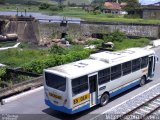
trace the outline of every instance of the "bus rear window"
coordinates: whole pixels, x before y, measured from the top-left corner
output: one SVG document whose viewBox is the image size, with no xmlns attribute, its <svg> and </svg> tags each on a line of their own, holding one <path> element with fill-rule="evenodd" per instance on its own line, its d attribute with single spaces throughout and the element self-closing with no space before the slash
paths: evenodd
<svg viewBox="0 0 160 120">
<path fill-rule="evenodd" d="M 66 89 L 66 78 L 60 76 L 50 73 L 45 72 L 45 77 L 46 85 L 53 88 L 61 91 L 65 91 Z"/>
</svg>

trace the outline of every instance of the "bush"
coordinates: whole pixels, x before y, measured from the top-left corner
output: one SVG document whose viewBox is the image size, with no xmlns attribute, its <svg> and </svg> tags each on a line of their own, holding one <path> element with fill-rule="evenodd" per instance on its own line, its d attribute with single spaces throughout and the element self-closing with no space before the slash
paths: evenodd
<svg viewBox="0 0 160 120">
<path fill-rule="evenodd" d="M 112 42 L 117 41 L 121 42 L 128 37 L 122 32 L 118 30 L 115 31 L 107 35 L 103 35 L 105 36 L 103 38 L 105 42 Z"/>
<path fill-rule="evenodd" d="M 103 40 L 98 39 L 96 40 L 88 40 L 86 43 L 86 44 L 91 45 L 101 45 L 103 42 Z"/>
<path fill-rule="evenodd" d="M 59 11 L 60 10 L 58 6 L 52 5 L 54 6 L 50 6 L 49 9 L 52 11 Z"/>
<path fill-rule="evenodd" d="M 73 38 L 67 35 L 66 40 L 71 44 L 75 44 L 75 41 L 74 43 Z"/>
<path fill-rule="evenodd" d="M 39 9 L 43 9 L 41 10 L 47 9 L 51 6 L 50 5 L 46 3 L 41 3 L 39 7 Z"/>
<path fill-rule="evenodd" d="M 65 55 L 59 55 L 49 56 L 48 58 L 41 60 L 43 59 L 34 60 L 22 66 L 22 68 L 26 71 L 27 71 L 40 74 L 42 73 L 43 69 L 56 66 L 71 62 L 83 59 L 88 57 L 90 52 L 91 51 L 84 50 L 82 51 L 72 51 Z"/>
<path fill-rule="evenodd" d="M 6 68 L 5 67 L 1 67 L 0 70 L 0 78 L 4 77 L 6 73 Z"/>
<path fill-rule="evenodd" d="M 100 10 L 97 10 L 93 11 L 93 13 L 94 15 L 101 14 L 101 11 Z"/>
<path fill-rule="evenodd" d="M 49 51 L 51 54 L 59 54 L 60 55 L 65 54 L 66 51 L 65 48 L 62 47 L 55 44 L 55 45 L 52 46 Z"/>
</svg>

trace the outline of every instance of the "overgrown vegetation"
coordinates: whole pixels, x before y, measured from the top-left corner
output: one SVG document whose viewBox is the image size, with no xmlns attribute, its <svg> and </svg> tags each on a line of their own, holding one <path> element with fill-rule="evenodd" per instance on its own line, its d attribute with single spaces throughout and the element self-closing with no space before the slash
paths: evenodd
<svg viewBox="0 0 160 120">
<path fill-rule="evenodd" d="M 104 35 L 104 38 L 103 38 L 105 42 L 121 42 L 125 39 L 127 39 L 127 36 L 125 35 L 126 34 L 118 30 L 115 31 L 110 33 L 109 33 L 106 35 Z"/>
<path fill-rule="evenodd" d="M 0 67 L 0 80 L 1 80 L 2 76 L 3 78 L 6 73 L 6 67 Z"/>
<path fill-rule="evenodd" d="M 8 65 L 10 67 L 14 67 L 12 68 L 18 67 L 22 68 L 22 70 L 29 72 L 40 74 L 42 74 L 43 70 L 43 69 L 60 65 L 87 58 L 91 52 L 93 52 L 96 50 L 84 49 L 84 46 L 80 45 L 73 45 L 69 48 L 65 48 L 57 45 L 54 45 L 50 48 L 43 48 L 45 49 L 39 48 L 35 48 L 38 46 L 33 46 L 29 44 L 25 43 L 23 43 L 16 49 L 10 49 L 5 51 L 1 51 L 0 53 L 1 59 L 0 58 L 0 63 Z M 149 43 L 149 39 L 144 38 L 130 39 L 125 36 L 125 34 L 119 31 L 116 31 L 112 33 L 108 33 L 103 39 L 91 39 L 87 40 L 86 44 L 89 45 L 95 45 L 99 48 L 101 46 L 103 42 L 111 42 L 111 40 L 114 44 L 114 50 L 120 50 L 132 47 L 141 47 L 145 46 Z M 12 75 L 7 75 L 8 73 L 6 75 L 6 68 L 0 68 L 0 84 L 0 88 L 6 87 L 25 80 L 31 79 L 32 78 L 20 75 L 16 75 L 16 80 L 16 81 L 11 79 Z M 15 75 L 13 77 L 15 80 Z M 5 78 L 7 79 L 5 81 L 4 77 Z M 1 80 L 2 77 L 3 80 Z"/>
<path fill-rule="evenodd" d="M 122 50 L 127 48 L 136 47 L 143 47 L 149 44 L 150 40 L 146 38 L 139 38 L 135 39 L 124 39 L 124 40 L 120 42 L 116 41 L 114 41 L 115 46 L 114 47 L 115 50 Z"/>
<path fill-rule="evenodd" d="M 49 49 L 42 50 L 36 49 L 38 50 L 32 49 L 10 49 L 6 51 L 1 51 L 0 53 L 0 57 L 1 55 L 2 59 L 0 59 L 0 63 L 2 63 L 12 67 L 21 67 L 26 71 L 32 72 L 36 73 L 41 74 L 43 69 L 46 68 L 51 67 L 78 60 L 88 57 L 90 50 L 85 50 L 81 47 L 80 46 L 76 46 L 71 48 L 63 48 L 59 46 L 53 46 L 52 48 L 48 50 Z"/>
<path fill-rule="evenodd" d="M 97 47 L 101 46 L 104 41 L 104 43 L 109 42 L 113 42 L 114 44 L 114 48 L 112 49 L 116 51 L 119 50 L 126 49 L 132 47 L 143 47 L 149 44 L 150 40 L 147 38 L 138 38 L 132 39 L 127 37 L 124 33 L 119 31 L 120 30 L 117 30 L 111 33 L 106 33 L 108 34 L 104 35 L 103 40 L 99 39 L 95 40 L 89 40 L 88 39 L 87 44 L 92 45 L 96 45 Z"/>
</svg>

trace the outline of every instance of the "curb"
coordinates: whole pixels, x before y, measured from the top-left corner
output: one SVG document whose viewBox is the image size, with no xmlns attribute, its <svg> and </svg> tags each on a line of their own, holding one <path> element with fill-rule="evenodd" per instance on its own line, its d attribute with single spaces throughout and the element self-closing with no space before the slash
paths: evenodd
<svg viewBox="0 0 160 120">
<path fill-rule="evenodd" d="M 19 94 L 5 99 L 2 99 L 1 104 L 3 105 L 7 103 L 11 102 L 18 99 L 28 95 L 39 91 L 42 90 L 43 90 L 44 87 L 42 85 L 41 87 L 33 89 L 34 90 L 30 90 Z"/>
</svg>

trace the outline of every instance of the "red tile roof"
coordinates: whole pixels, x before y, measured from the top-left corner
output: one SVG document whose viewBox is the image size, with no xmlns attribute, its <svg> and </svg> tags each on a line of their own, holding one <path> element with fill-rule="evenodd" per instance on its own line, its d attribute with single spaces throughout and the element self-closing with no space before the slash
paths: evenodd
<svg viewBox="0 0 160 120">
<path fill-rule="evenodd" d="M 105 2 L 104 5 L 105 8 L 113 10 L 121 10 L 121 5 L 119 3 L 113 2 Z"/>
</svg>

